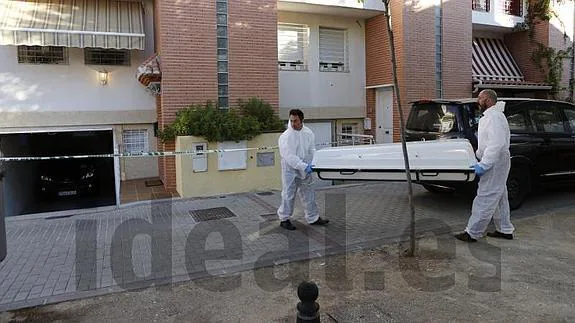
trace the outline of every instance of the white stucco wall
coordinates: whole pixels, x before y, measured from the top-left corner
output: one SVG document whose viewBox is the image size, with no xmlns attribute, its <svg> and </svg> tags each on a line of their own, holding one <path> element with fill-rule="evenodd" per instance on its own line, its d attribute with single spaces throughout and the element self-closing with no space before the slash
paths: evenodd
<svg viewBox="0 0 575 323">
<path fill-rule="evenodd" d="M 490 0 L 490 11 L 488 12 L 472 11 L 472 24 L 500 27 L 512 28 L 518 23 L 523 23 L 525 18 L 508 15 L 502 12 L 500 8 L 502 8 L 504 0 Z M 523 6 L 523 13 L 525 16 L 527 5 L 527 1 L 524 1 Z"/>
<path fill-rule="evenodd" d="M 365 109 L 365 22 L 361 19 L 337 17 L 287 12 L 278 12 L 278 22 L 287 23 L 306 24 L 310 29 L 308 54 L 307 59 L 308 71 L 279 71 L 279 90 L 280 108 L 285 109 L 292 107 L 309 108 L 325 108 L 329 109 L 348 108 Z M 320 27 L 344 28 L 348 30 L 349 72 L 319 72 L 319 27 Z"/>
<path fill-rule="evenodd" d="M 380 0 L 365 0 L 363 3 L 357 0 L 280 0 L 280 2 L 291 3 L 298 3 L 319 5 L 334 6 L 353 8 L 359 9 L 378 10 L 384 10 L 383 2 Z"/>
<path fill-rule="evenodd" d="M 136 80 L 135 73 L 138 65 L 153 53 L 154 49 L 153 37 L 153 0 L 146 0 L 145 17 L 146 51 L 131 51 L 131 66 L 111 66 L 108 85 L 103 86 L 99 84 L 97 71 L 88 66 L 84 65 L 84 58 L 83 49 L 75 48 L 69 48 L 69 65 L 39 65 L 17 64 L 17 46 L 0 46 L 0 110 L 0 114 L 10 112 L 31 112 L 118 111 L 155 110 L 155 98 L 144 91 L 144 87 Z M 17 127 L 20 125 L 11 125 Z"/>
</svg>

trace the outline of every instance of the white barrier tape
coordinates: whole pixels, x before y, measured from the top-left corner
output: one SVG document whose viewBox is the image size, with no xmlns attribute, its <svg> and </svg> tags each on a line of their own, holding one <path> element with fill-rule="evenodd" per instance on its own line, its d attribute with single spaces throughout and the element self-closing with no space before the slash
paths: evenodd
<svg viewBox="0 0 575 323">
<path fill-rule="evenodd" d="M 276 150 L 280 147 L 277 146 L 272 146 L 270 147 L 238 148 L 236 149 L 216 149 L 201 151 L 183 151 L 161 152 L 160 151 L 154 152 L 128 153 L 93 154 L 89 155 L 75 155 L 53 156 L 29 157 L 22 156 L 20 157 L 0 157 L 0 161 L 24 161 L 47 160 L 74 159 L 97 158 L 131 157 L 146 157 L 169 156 L 196 155 L 201 155 L 213 153 L 223 153 L 228 152 L 249 151 Z M 327 143 L 317 144 L 316 147 L 329 146 L 331 147 L 333 144 L 337 144 L 337 142 L 331 142 Z"/>
<path fill-rule="evenodd" d="M 130 157 L 144 157 L 167 156 L 197 155 L 202 155 L 212 153 L 220 153 L 231 152 L 261 150 L 274 150 L 278 148 L 276 145 L 271 147 L 244 148 L 232 149 L 220 149 L 200 151 L 183 151 L 161 152 L 160 151 L 154 152 L 128 153 L 97 154 L 87 155 L 76 155 L 54 156 L 32 157 L 0 157 L 0 161 L 21 161 L 44 160 L 73 159 L 96 158 Z"/>
</svg>

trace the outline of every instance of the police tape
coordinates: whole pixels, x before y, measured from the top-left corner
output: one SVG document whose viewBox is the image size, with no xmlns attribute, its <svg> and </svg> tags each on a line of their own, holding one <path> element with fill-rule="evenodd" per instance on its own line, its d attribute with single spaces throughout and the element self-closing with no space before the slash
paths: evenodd
<svg viewBox="0 0 575 323">
<path fill-rule="evenodd" d="M 265 146 L 261 147 L 242 148 L 226 149 L 197 150 L 189 151 L 166 151 L 144 152 L 130 152 L 118 153 L 98 154 L 76 155 L 48 156 L 31 156 L 9 157 L 0 156 L 0 161 L 27 161 L 50 160 L 75 159 L 100 158 L 131 157 L 159 157 L 182 156 L 190 155 L 193 156 L 201 156 L 205 154 L 248 151 L 257 151 L 276 150 L 280 148 L 277 146 L 272 146 L 268 147 Z M 334 142 L 318 144 L 315 147 L 328 146 L 333 146 Z"/>
<path fill-rule="evenodd" d="M 95 154 L 83 155 L 73 155 L 51 156 L 44 156 L 36 157 L 38 156 L 6 157 L 0 157 L 0 161 L 23 161 L 46 160 L 75 159 L 98 158 L 130 157 L 143 157 L 172 156 L 194 155 L 201 156 L 205 154 L 222 153 L 230 152 L 251 151 L 274 150 L 280 148 L 277 146 L 273 146 L 271 147 L 243 148 L 231 149 L 216 149 L 201 151 L 203 150 L 185 151 L 169 151 L 161 152 L 163 151 L 149 152 L 136 152 L 132 153 L 128 152 L 124 153 Z"/>
</svg>

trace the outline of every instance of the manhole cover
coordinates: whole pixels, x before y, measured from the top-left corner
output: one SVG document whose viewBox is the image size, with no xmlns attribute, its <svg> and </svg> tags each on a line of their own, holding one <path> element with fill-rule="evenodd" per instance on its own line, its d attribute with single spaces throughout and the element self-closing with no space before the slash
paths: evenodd
<svg viewBox="0 0 575 323">
<path fill-rule="evenodd" d="M 216 207 L 218 208 L 213 208 L 197 210 L 190 210 L 190 214 L 195 221 L 198 222 L 209 221 L 233 217 L 237 216 L 233 212 L 226 207 Z"/>
</svg>

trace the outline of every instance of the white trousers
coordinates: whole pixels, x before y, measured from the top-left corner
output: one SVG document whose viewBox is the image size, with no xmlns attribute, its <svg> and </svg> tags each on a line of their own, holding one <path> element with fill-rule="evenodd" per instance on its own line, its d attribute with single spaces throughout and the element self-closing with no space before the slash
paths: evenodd
<svg viewBox="0 0 575 323">
<path fill-rule="evenodd" d="M 288 220 L 293 214 L 295 199 L 297 193 L 305 209 L 305 218 L 308 223 L 312 223 L 318 220 L 319 216 L 319 211 L 315 199 L 315 191 L 312 186 L 312 174 L 308 175 L 304 180 L 296 176 L 295 171 L 288 170 L 282 172 L 282 201 L 277 213 L 280 220 L 283 221 Z"/>
<path fill-rule="evenodd" d="M 477 239 L 481 238 L 484 234 L 492 218 L 497 231 L 507 234 L 512 234 L 515 229 L 510 220 L 510 210 L 506 183 L 510 168 L 510 157 L 503 158 L 484 174 L 480 178 L 477 193 L 472 206 L 472 213 L 465 230 L 472 238 Z"/>
</svg>

